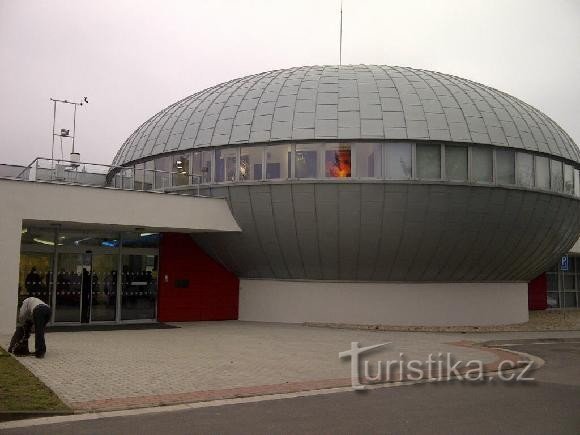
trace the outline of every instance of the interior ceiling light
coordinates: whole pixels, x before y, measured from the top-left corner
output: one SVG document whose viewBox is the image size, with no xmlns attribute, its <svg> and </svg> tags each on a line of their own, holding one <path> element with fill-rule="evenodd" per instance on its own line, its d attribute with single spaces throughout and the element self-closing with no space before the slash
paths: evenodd
<svg viewBox="0 0 580 435">
<path fill-rule="evenodd" d="M 145 233 L 141 233 L 140 236 L 141 237 L 145 237 L 153 235 L 157 234 L 156 233 L 144 232 Z"/>
<path fill-rule="evenodd" d="M 50 246 L 54 246 L 54 242 L 37 238 L 33 238 L 33 242 L 34 241 L 41 244 Z"/>
</svg>

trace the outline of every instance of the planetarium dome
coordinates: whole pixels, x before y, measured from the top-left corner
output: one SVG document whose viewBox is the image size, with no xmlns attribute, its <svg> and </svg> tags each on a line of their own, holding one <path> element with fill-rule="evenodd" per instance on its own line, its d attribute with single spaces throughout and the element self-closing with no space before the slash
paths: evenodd
<svg viewBox="0 0 580 435">
<path fill-rule="evenodd" d="M 395 282 L 471 282 L 528 281 L 547 268 L 578 239 L 580 232 L 580 151 L 572 139 L 548 116 L 511 95 L 462 78 L 426 70 L 376 65 L 311 66 L 272 71 L 236 79 L 199 92 L 169 106 L 141 125 L 122 145 L 112 164 L 134 169 L 136 187 L 184 191 L 200 184 L 203 194 L 226 198 L 242 230 L 239 234 L 196 234 L 195 241 L 210 255 L 240 277 L 266 279 Z"/>
</svg>

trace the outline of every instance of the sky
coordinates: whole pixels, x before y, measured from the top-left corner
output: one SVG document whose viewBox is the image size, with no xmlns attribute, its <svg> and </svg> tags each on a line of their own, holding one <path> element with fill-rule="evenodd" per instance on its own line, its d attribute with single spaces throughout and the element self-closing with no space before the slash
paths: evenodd
<svg viewBox="0 0 580 435">
<path fill-rule="evenodd" d="M 79 101 L 86 96 L 90 104 L 78 108 L 75 146 L 83 162 L 110 163 L 121 144 L 142 122 L 173 102 L 219 83 L 250 74 L 296 66 L 338 64 L 340 0 L 186 0 L 92 0 L 0 0 L 0 163 L 28 164 L 37 156 L 51 156 L 53 109 L 51 98 Z M 343 0 L 343 64 L 384 64 L 428 69 L 464 77 L 499 89 L 520 98 L 550 116 L 580 144 L 580 0 Z M 59 105 L 56 128 L 72 128 L 72 106 Z M 70 143 L 63 143 L 65 156 L 70 152 Z"/>
</svg>

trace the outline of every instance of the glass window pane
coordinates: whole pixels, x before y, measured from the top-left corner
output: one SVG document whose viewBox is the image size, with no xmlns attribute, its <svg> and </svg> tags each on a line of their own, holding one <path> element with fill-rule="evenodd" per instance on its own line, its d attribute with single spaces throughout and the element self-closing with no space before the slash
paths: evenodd
<svg viewBox="0 0 580 435">
<path fill-rule="evenodd" d="M 563 177 L 562 162 L 557 161 L 555 160 L 551 160 L 551 187 L 553 191 L 559 192 L 563 192 Z"/>
<path fill-rule="evenodd" d="M 550 180 L 549 159 L 545 157 L 535 156 L 535 185 L 537 188 L 549 190 L 550 186 Z"/>
<path fill-rule="evenodd" d="M 135 165 L 135 172 L 134 187 L 132 187 L 136 190 L 141 190 L 143 189 L 144 179 L 144 165 L 143 163 L 139 163 Z"/>
<path fill-rule="evenodd" d="M 296 144 L 295 171 L 295 178 L 317 178 L 318 170 L 318 148 L 320 148 L 320 144 Z"/>
<path fill-rule="evenodd" d="M 158 248 L 160 239 L 160 234 L 152 232 L 141 231 L 139 232 L 123 232 L 122 236 L 123 238 L 122 246 L 126 248 Z"/>
<path fill-rule="evenodd" d="M 156 255 L 122 255 L 122 267 L 121 282 L 122 286 L 121 303 L 121 320 L 154 319 L 156 314 L 157 280 L 158 276 Z"/>
<path fill-rule="evenodd" d="M 511 150 L 499 149 L 496 152 L 497 178 L 497 184 L 511 185 L 515 184 L 515 152 Z"/>
<path fill-rule="evenodd" d="M 558 308 L 560 307 L 559 298 L 559 294 L 555 292 L 550 292 L 548 293 L 547 294 L 547 303 L 549 308 Z"/>
<path fill-rule="evenodd" d="M 563 304 L 562 308 L 576 308 L 577 306 L 577 293 L 575 292 L 564 292 L 563 295 Z"/>
<path fill-rule="evenodd" d="M 468 154 L 467 147 L 459 146 L 445 146 L 446 176 L 448 180 L 455 181 L 468 181 Z"/>
<path fill-rule="evenodd" d="M 382 144 L 364 143 L 359 143 L 355 145 L 356 157 L 356 176 L 363 178 L 381 178 L 382 174 Z"/>
<path fill-rule="evenodd" d="M 207 183 L 211 182 L 211 160 L 213 152 L 208 150 L 202 151 L 195 151 L 193 154 L 193 161 L 192 172 L 194 176 L 192 182 L 195 183 L 199 182 L 202 183 Z"/>
<path fill-rule="evenodd" d="M 170 187 L 170 177 L 169 173 L 171 170 L 171 159 L 168 157 L 162 157 L 154 160 L 155 174 L 155 189 L 164 189 Z"/>
<path fill-rule="evenodd" d="M 441 179 L 441 146 L 438 144 L 416 144 L 416 151 L 417 178 L 424 179 Z"/>
<path fill-rule="evenodd" d="M 151 190 L 153 189 L 154 181 L 154 161 L 152 160 L 148 160 L 150 161 L 145 162 L 144 166 L 143 189 L 144 190 Z"/>
<path fill-rule="evenodd" d="M 231 182 L 236 181 L 237 153 L 237 148 L 221 148 L 215 150 L 215 182 L 222 182 L 226 181 Z"/>
<path fill-rule="evenodd" d="M 387 178 L 392 179 L 410 179 L 412 176 L 412 145 L 408 143 L 389 143 L 386 145 L 387 163 L 386 162 L 387 170 Z"/>
<path fill-rule="evenodd" d="M 351 177 L 351 149 L 349 144 L 327 144 L 325 150 L 325 176 L 331 178 L 347 178 Z"/>
<path fill-rule="evenodd" d="M 574 193 L 576 196 L 580 196 L 580 172 L 578 169 L 574 169 Z"/>
<path fill-rule="evenodd" d="M 521 186 L 528 187 L 533 187 L 533 157 L 531 154 L 518 152 L 517 155 L 516 166 L 516 170 L 517 184 Z"/>
<path fill-rule="evenodd" d="M 474 146 L 472 149 L 472 180 L 476 182 L 493 182 L 493 157 L 492 150 L 486 147 Z"/>
<path fill-rule="evenodd" d="M 572 167 L 572 166 L 564 164 L 564 192 L 570 194 L 574 194 L 574 171 Z"/>
<path fill-rule="evenodd" d="M 264 148 L 259 146 L 255 147 L 247 147 L 241 148 L 240 165 L 240 181 L 245 181 L 262 180 L 263 156 L 263 152 Z"/>
<path fill-rule="evenodd" d="M 187 185 L 191 184 L 191 179 L 190 175 L 191 165 L 190 167 L 191 153 L 182 153 L 173 155 L 173 164 L 172 168 L 173 176 L 173 186 L 180 186 Z"/>
<path fill-rule="evenodd" d="M 275 145 L 266 147 L 266 179 L 289 179 L 291 172 L 290 166 L 291 158 L 291 149 L 290 145 Z"/>
<path fill-rule="evenodd" d="M 18 303 L 21 304 L 24 299 L 31 296 L 39 298 L 49 305 L 51 304 L 52 281 L 53 277 L 52 273 L 53 257 L 51 253 L 47 253 L 21 252 L 20 257 L 19 282 L 18 287 Z"/>
</svg>

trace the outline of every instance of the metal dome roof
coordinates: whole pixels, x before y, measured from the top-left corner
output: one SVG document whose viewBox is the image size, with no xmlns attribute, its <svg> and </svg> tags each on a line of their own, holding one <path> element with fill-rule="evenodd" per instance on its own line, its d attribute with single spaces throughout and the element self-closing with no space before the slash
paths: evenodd
<svg viewBox="0 0 580 435">
<path fill-rule="evenodd" d="M 516 98 L 492 88 L 458 77 L 431 71 L 400 67 L 373 65 L 349 65 L 345 66 L 307 66 L 266 72 L 237 79 L 203 90 L 171 105 L 144 123 L 126 140 L 113 161 L 117 165 L 163 153 L 200 147 L 283 141 L 368 139 L 403 139 L 448 141 L 487 144 L 541 152 L 580 162 L 580 152 L 573 140 L 555 122 L 538 110 Z"/>
</svg>

